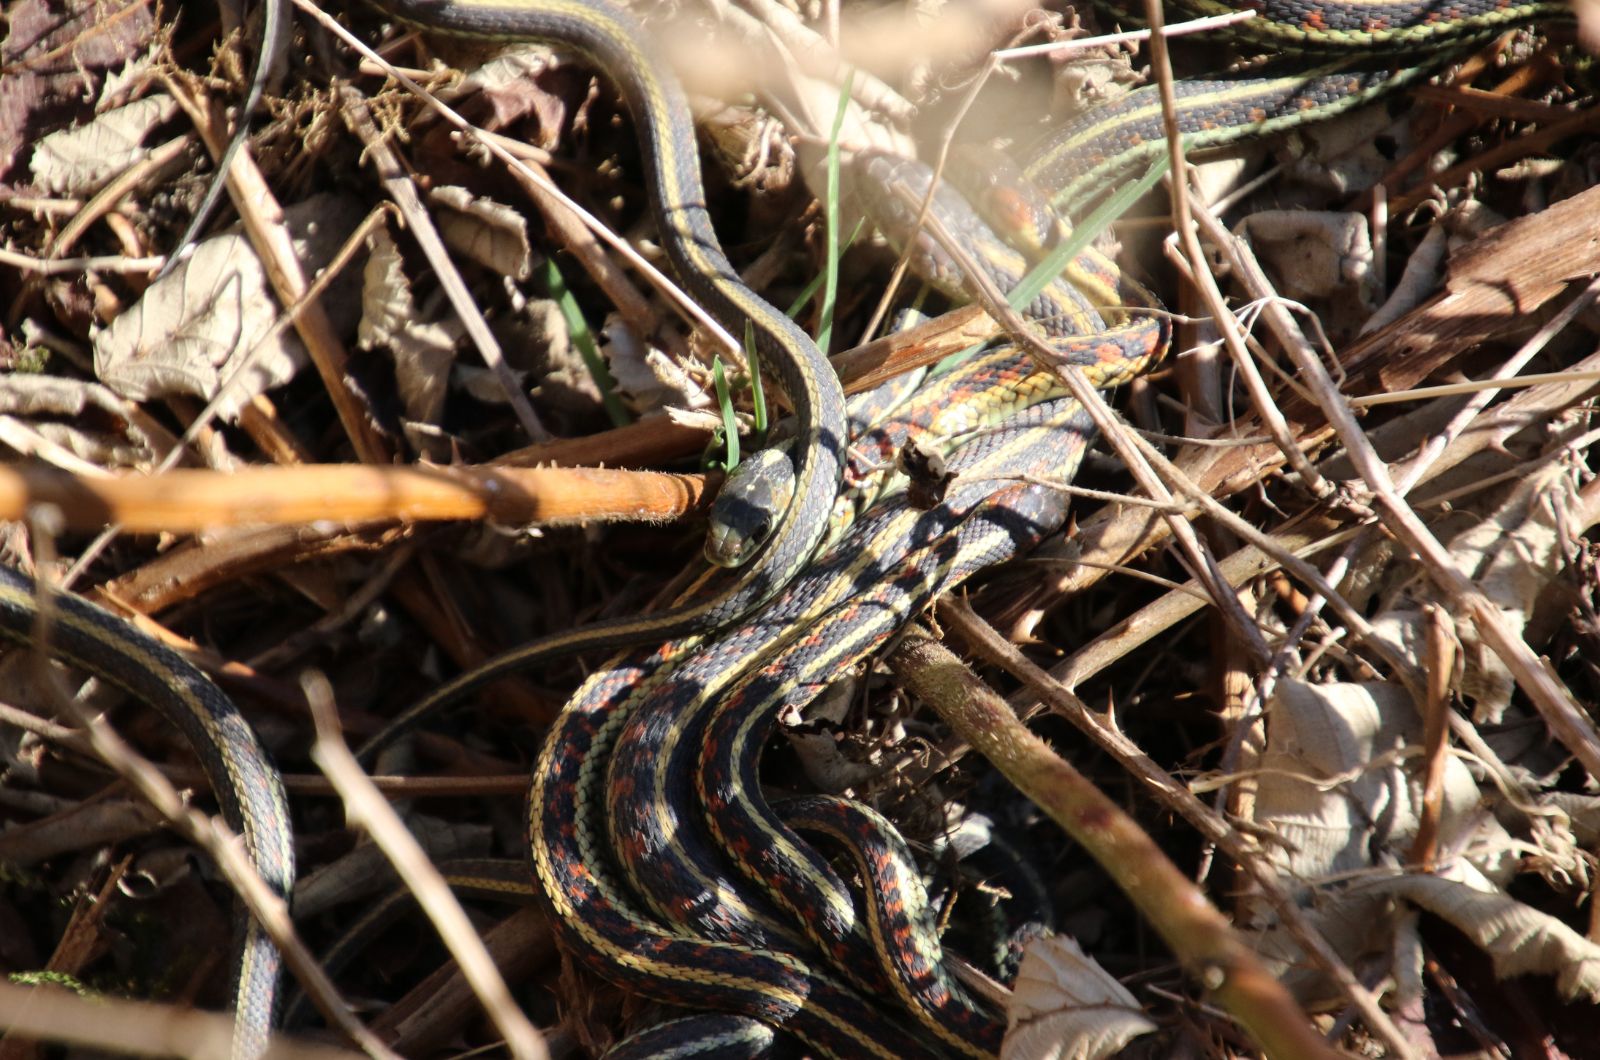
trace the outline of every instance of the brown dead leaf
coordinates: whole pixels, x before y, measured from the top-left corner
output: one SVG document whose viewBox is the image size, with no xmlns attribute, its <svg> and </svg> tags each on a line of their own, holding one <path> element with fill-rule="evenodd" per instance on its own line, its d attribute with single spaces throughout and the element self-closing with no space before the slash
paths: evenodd
<svg viewBox="0 0 1600 1060">
<path fill-rule="evenodd" d="M 217 412 L 229 420 L 250 397 L 291 379 L 304 359 L 304 349 L 291 328 L 271 333 L 280 312 L 259 259 L 244 235 L 225 234 L 200 242 L 191 258 L 147 290 L 141 299 L 104 328 L 92 333 L 96 374 L 103 383 L 122 396 L 138 401 L 174 394 L 189 394 L 210 402 L 228 380 L 239 374 Z M 287 210 L 284 216 L 302 260 L 311 268 L 328 261 L 348 234 L 361 211 L 335 195 L 317 195 Z"/>
<path fill-rule="evenodd" d="M 1138 999 L 1068 936 L 1056 935 L 1027 946 L 1008 1010 L 1009 1027 L 1001 1051 L 1002 1060 L 1095 1060 L 1117 1053 L 1137 1037 L 1155 1032 L 1158 1025 L 1143 1015 Z"/>
<path fill-rule="evenodd" d="M 82 196 L 92 193 L 128 167 L 140 161 L 150 153 L 144 142 L 151 130 L 169 120 L 177 111 L 177 103 L 169 96 L 157 93 L 100 115 L 87 125 L 65 129 L 45 137 L 38 142 L 30 158 L 30 166 L 38 188 L 53 194 Z"/>
<path fill-rule="evenodd" d="M 64 4 L 42 0 L 18 0 L 4 4 L 6 33 L 0 44 L 0 118 L 0 181 L 8 178 L 21 150 L 48 131 L 85 116 L 84 100 L 98 97 L 102 74 L 124 66 L 149 47 L 156 28 L 155 6 L 135 0 L 70 0 Z"/>
</svg>

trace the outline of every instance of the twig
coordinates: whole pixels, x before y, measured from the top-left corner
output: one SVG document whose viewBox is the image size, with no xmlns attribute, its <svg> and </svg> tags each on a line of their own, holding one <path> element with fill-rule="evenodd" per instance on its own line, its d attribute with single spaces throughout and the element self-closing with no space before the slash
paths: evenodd
<svg viewBox="0 0 1600 1060">
<path fill-rule="evenodd" d="M 494 140 L 484 136 L 458 113 L 389 63 L 358 38 L 308 0 L 294 0 L 297 7 L 324 28 L 369 61 L 377 65 L 442 118 L 522 178 L 537 185 L 548 194 L 557 197 L 599 237 L 638 269 L 690 319 L 716 338 L 718 344 L 738 358 L 742 353 L 742 345 L 705 310 L 603 223 Z"/>
<path fill-rule="evenodd" d="M 590 468 L 525 468 L 333 465 L 252 466 L 227 474 L 195 469 L 178 469 L 159 475 L 126 474 L 107 478 L 75 476 L 49 467 L 0 466 L 0 519 L 20 519 L 34 503 L 56 504 L 73 528 L 94 529 L 113 521 L 134 532 L 196 532 L 210 527 L 280 524 L 311 524 L 326 520 L 347 522 L 491 519 L 506 525 L 576 525 L 594 520 L 662 522 L 696 509 L 707 495 L 705 476 Z"/>
<path fill-rule="evenodd" d="M 382 795 L 372 786 L 342 739 L 326 681 L 318 676 L 306 678 L 305 687 L 318 734 L 310 755 L 338 790 L 352 826 L 363 828 L 384 851 L 407 886 L 413 892 L 462 969 L 491 1020 L 504 1037 L 510 1054 L 519 1060 L 548 1060 L 548 1053 L 539 1034 L 518 1007 L 480 939 L 447 884 Z"/>
<path fill-rule="evenodd" d="M 284 900 L 269 888 L 246 856 L 242 843 L 221 823 L 189 807 L 178 792 L 154 766 L 127 745 L 103 717 L 83 710 L 45 661 L 49 655 L 50 630 L 54 620 L 53 589 L 49 582 L 49 534 L 35 533 L 35 539 L 43 554 L 38 569 L 38 675 L 41 686 L 49 689 L 63 711 L 74 720 L 98 757 L 153 807 L 183 836 L 208 854 L 308 991 L 327 1021 L 361 1047 L 373 1060 L 400 1060 L 354 1017 L 352 1007 L 344 1001 L 298 936 Z"/>
<path fill-rule="evenodd" d="M 1003 702 L 946 649 L 920 628 L 913 628 L 890 658 L 891 667 L 912 692 L 937 706 L 942 717 L 1072 837 L 1086 847 L 1182 961 L 1188 974 L 1214 995 L 1273 1057 L 1333 1058 L 1339 1055 L 1318 1036 L 1288 991 L 1262 963 L 1253 949 L 1135 821 L 1021 723 Z"/>
<path fill-rule="evenodd" d="M 353 86 L 345 85 L 338 90 L 339 112 L 366 148 L 362 156 L 373 166 L 385 191 L 399 208 L 414 239 L 421 248 L 454 311 L 474 345 L 499 382 L 502 391 L 526 433 L 536 442 L 548 441 L 552 435 L 542 424 L 505 358 L 499 344 L 445 246 L 410 177 L 374 123 L 365 97 Z"/>
<path fill-rule="evenodd" d="M 1147 41 L 1157 29 L 1143 29 L 1006 49 L 992 53 L 998 58 L 1005 61 L 1042 55 L 1060 59 L 1077 52 Z M 1225 14 L 1192 19 L 1159 28 L 1160 34 L 1167 38 L 1207 32 L 1228 27 L 1255 18 L 1255 11 L 1237 11 Z"/>
<path fill-rule="evenodd" d="M 18 986 L 0 979 L 0 1025 L 8 1029 L 7 1041 L 23 1037 L 43 1042 L 71 1043 L 104 1053 L 161 1057 L 211 1058 L 228 1055 L 233 1021 L 225 1015 L 101 996 L 85 998 L 58 988 Z M 277 1039 L 259 1060 L 352 1060 L 362 1055 L 326 1045 Z"/>
</svg>

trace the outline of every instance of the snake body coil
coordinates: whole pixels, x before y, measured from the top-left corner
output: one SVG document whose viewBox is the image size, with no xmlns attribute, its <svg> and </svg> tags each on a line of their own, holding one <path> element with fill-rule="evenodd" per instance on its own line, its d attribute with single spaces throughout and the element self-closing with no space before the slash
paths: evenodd
<svg viewBox="0 0 1600 1060">
<path fill-rule="evenodd" d="M 452 35 L 510 41 L 545 41 L 567 46 L 589 58 L 614 81 L 633 114 L 650 177 L 650 198 L 661 241 L 683 286 L 734 335 L 751 335 L 764 377 L 778 382 L 794 408 L 793 491 L 787 507 L 774 521 L 764 545 L 709 597 L 640 617 L 605 622 L 546 637 L 509 652 L 446 684 L 398 718 L 383 738 L 391 738 L 428 713 L 505 674 L 573 654 L 666 639 L 726 625 L 764 602 L 804 567 L 825 531 L 839 481 L 846 430 L 843 390 L 825 357 L 806 333 L 742 282 L 722 251 L 706 209 L 693 123 L 681 87 L 649 45 L 650 36 L 629 14 L 605 0 L 531 0 L 525 3 L 495 3 L 482 0 L 384 0 L 376 6 L 401 20 Z"/>
<path fill-rule="evenodd" d="M 286 902 L 296 876 L 289 811 L 279 775 L 235 705 L 209 679 L 186 660 L 120 618 L 71 595 L 51 596 L 48 622 L 41 624 L 40 588 L 22 574 L 0 564 L 0 634 L 20 644 L 44 648 L 51 656 L 112 684 L 169 719 L 195 749 L 229 828 L 242 837 L 245 853 L 271 891 Z M 235 1031 L 232 1052 L 235 1058 L 253 1057 L 265 1049 L 277 1004 L 281 959 L 262 929 L 241 909 L 236 918 Z"/>
</svg>

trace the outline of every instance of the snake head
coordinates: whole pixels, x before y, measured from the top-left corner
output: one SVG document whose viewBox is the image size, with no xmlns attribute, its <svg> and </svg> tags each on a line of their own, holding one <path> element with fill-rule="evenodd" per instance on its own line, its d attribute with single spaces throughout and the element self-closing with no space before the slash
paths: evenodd
<svg viewBox="0 0 1600 1060">
<path fill-rule="evenodd" d="M 857 196 L 862 208 L 893 248 L 908 253 L 914 272 L 954 301 L 967 301 L 970 285 L 962 268 L 921 225 L 921 202 L 935 189 L 927 211 L 940 219 L 943 226 L 966 246 L 999 245 L 970 204 L 956 188 L 944 180 L 935 185 L 933 172 L 924 162 L 873 149 L 857 153 L 854 164 L 861 178 L 857 183 Z"/>
<path fill-rule="evenodd" d="M 786 450 L 780 447 L 761 450 L 739 464 L 728 476 L 712 505 L 709 530 L 704 549 L 707 561 L 725 567 L 738 567 L 755 555 L 765 543 L 793 499 L 795 476 L 792 462 Z"/>
</svg>

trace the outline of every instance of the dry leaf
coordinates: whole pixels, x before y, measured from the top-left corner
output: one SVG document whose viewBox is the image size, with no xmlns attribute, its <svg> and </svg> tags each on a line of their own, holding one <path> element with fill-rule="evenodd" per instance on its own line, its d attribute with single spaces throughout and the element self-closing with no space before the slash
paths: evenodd
<svg viewBox="0 0 1600 1060">
<path fill-rule="evenodd" d="M 292 328 L 269 334 L 280 313 L 259 259 L 243 235 L 225 234 L 200 242 L 193 255 L 146 291 L 144 297 L 105 327 L 91 333 L 97 377 L 115 392 L 136 402 L 178 393 L 212 400 L 226 381 L 232 380 L 217 415 L 228 420 L 253 396 L 290 379 L 304 359 L 304 351 Z M 309 271 L 330 259 L 362 211 L 335 195 L 318 195 L 286 211 L 285 218 L 298 255 Z M 325 298 L 324 303 L 336 309 L 344 300 Z"/>
<path fill-rule="evenodd" d="M 883 772 L 880 765 L 855 761 L 845 755 L 832 734 L 786 730 L 784 735 L 796 753 L 804 773 L 818 789 L 830 793 L 844 793 L 865 785 Z"/>
<path fill-rule="evenodd" d="M 435 452 L 440 439 L 409 431 L 410 427 L 436 428 L 447 396 L 450 373 L 463 329 L 454 314 L 442 320 L 430 320 L 416 306 L 400 252 L 385 227 L 379 227 L 368 240 L 370 254 L 363 270 L 362 316 L 357 331 L 362 348 L 385 348 L 390 354 L 411 440 L 418 448 L 438 458 L 448 458 L 448 450 Z"/>
<path fill-rule="evenodd" d="M 639 342 L 630 329 L 616 322 L 608 322 L 604 330 L 607 342 L 604 348 L 610 369 L 619 391 L 637 411 L 650 411 L 664 406 L 691 409 L 713 407 L 715 403 L 704 388 L 676 361 L 659 350 Z"/>
<path fill-rule="evenodd" d="M 1255 820 L 1282 838 L 1288 849 L 1271 846 L 1267 850 L 1281 873 L 1294 880 L 1311 881 L 1371 868 L 1384 852 L 1403 858 L 1416 831 L 1422 793 L 1416 777 L 1422 725 L 1411 699 L 1402 687 L 1379 682 L 1317 685 L 1287 681 L 1280 683 L 1268 712 L 1268 746 L 1262 759 Z M 1451 757 L 1446 763 L 1440 845 L 1452 849 L 1480 829 L 1490 829 L 1490 838 L 1504 841 L 1498 826 L 1478 812 L 1479 786 L 1463 762 Z"/>
<path fill-rule="evenodd" d="M 384 347 L 418 313 L 402 257 L 385 224 L 375 229 L 367 240 L 369 254 L 364 266 L 361 306 L 362 313 L 357 330 L 358 342 L 364 350 Z"/>
<path fill-rule="evenodd" d="M 120 173 L 150 154 L 142 142 L 152 129 L 168 121 L 177 112 L 177 103 L 168 95 L 158 94 L 128 104 L 98 116 L 87 125 L 68 129 L 46 136 L 36 144 L 29 162 L 37 185 L 46 192 L 62 195 L 89 195 Z"/>
<path fill-rule="evenodd" d="M 101 384 L 59 376 L 10 373 L 0 375 L 0 412 L 8 420 L 17 416 L 17 424 L 48 445 L 28 445 L 26 436 L 7 429 L 6 443 L 19 452 L 59 464 L 63 463 L 51 451 L 51 446 L 100 468 L 147 466 L 155 457 L 147 435 L 140 429 L 125 402 Z M 82 471 L 75 461 L 69 469 Z"/>
<path fill-rule="evenodd" d="M 16 186 L 24 182 L 12 171 L 21 153 L 62 122 L 64 114 L 83 113 L 87 100 L 96 99 L 101 104 L 122 94 L 121 86 L 107 86 L 96 92 L 96 80 L 104 71 L 147 60 L 150 51 L 156 44 L 156 8 L 140 0 L 8 0 L 3 4 L 4 34 L 0 42 L 0 181 Z"/>
<path fill-rule="evenodd" d="M 1529 844 L 1516 842 L 1480 805 L 1483 797 L 1465 764 L 1453 755 L 1446 762 L 1439 844 L 1444 856 L 1436 874 L 1371 875 L 1402 863 L 1415 831 L 1420 804 L 1415 751 L 1421 727 L 1408 696 L 1398 687 L 1381 683 L 1324 685 L 1285 682 L 1272 703 L 1257 803 L 1257 823 L 1270 827 L 1290 849 L 1268 848 L 1286 880 L 1304 888 L 1330 876 L 1355 879 L 1337 888 L 1318 886 L 1312 920 L 1346 961 L 1369 955 L 1415 953 L 1417 948 L 1402 944 L 1410 921 L 1394 904 L 1399 896 L 1449 921 L 1489 952 L 1501 977 L 1533 973 L 1556 975 L 1564 996 L 1600 998 L 1600 949 L 1556 920 L 1501 893 L 1500 885 L 1513 877 Z M 1286 981 L 1305 999 L 1332 998 L 1338 991 L 1303 969 L 1305 963 L 1286 933 L 1275 927 L 1261 935 L 1261 950 L 1278 963 Z"/>
<path fill-rule="evenodd" d="M 600 403 L 600 393 L 581 355 L 572 341 L 568 325 L 559 305 L 551 299 L 534 298 L 526 301 L 517 312 L 497 321 L 497 332 L 513 366 L 538 380 L 537 392 L 541 405 L 583 415 L 591 415 Z M 493 400 L 505 401 L 503 394 Z"/>
<path fill-rule="evenodd" d="M 469 364 L 455 365 L 452 377 L 456 385 L 460 387 L 461 392 L 475 400 L 490 405 L 506 405 L 508 401 L 504 387 L 498 374 L 481 366 Z"/>
<path fill-rule="evenodd" d="M 130 97 L 138 93 L 149 78 L 154 64 L 152 56 L 146 52 L 131 56 L 120 68 L 109 71 L 101 89 L 100 102 L 102 106 L 119 103 L 126 97 Z"/>
<path fill-rule="evenodd" d="M 497 131 L 533 113 L 539 135 L 535 145 L 548 149 L 557 145 L 566 122 L 567 110 L 566 102 L 560 95 L 544 90 L 545 75 L 561 67 L 550 48 L 536 44 L 525 44 L 508 50 L 466 74 L 460 82 L 458 96 L 478 92 L 477 99 L 491 111 L 479 121 L 483 126 Z"/>
<path fill-rule="evenodd" d="M 445 323 L 419 323 L 408 325 L 391 339 L 389 348 L 394 360 L 397 384 L 408 419 L 421 424 L 438 425 L 446 396 L 451 366 L 454 362 L 460 329 Z"/>
<path fill-rule="evenodd" d="M 1360 334 L 1365 335 L 1388 325 L 1419 305 L 1439 286 L 1443 279 L 1448 237 L 1442 226 L 1431 226 L 1413 249 L 1402 273 L 1386 301 L 1361 325 Z"/>
<path fill-rule="evenodd" d="M 532 256 L 525 218 L 516 210 L 487 198 L 474 196 L 463 187 L 445 186 L 433 190 L 428 197 L 439 209 L 436 218 L 439 232 L 446 243 L 494 273 L 524 282 L 530 276 Z"/>
<path fill-rule="evenodd" d="M 1576 845 L 1591 849 L 1600 846 L 1600 797 L 1567 792 L 1549 792 L 1541 800 L 1541 804 L 1559 811 L 1565 827 L 1570 830 Z"/>
<path fill-rule="evenodd" d="M 1002 1060 L 1095 1060 L 1121 1050 L 1136 1037 L 1154 1032 L 1158 1027 L 1143 1015 L 1136 998 L 1067 936 L 1056 936 L 1030 944 L 1025 951 L 1008 1012 L 1009 1027 L 1001 1051 Z"/>
<path fill-rule="evenodd" d="M 1310 305 L 1321 317 L 1336 342 L 1349 337 L 1377 306 L 1372 244 L 1365 214 L 1348 212 L 1269 210 L 1251 214 L 1234 227 L 1234 233 L 1248 242 L 1284 297 Z"/>
<path fill-rule="evenodd" d="M 1558 920 L 1500 893 L 1435 876 L 1409 875 L 1400 877 L 1363 882 L 1352 889 L 1352 898 L 1367 900 L 1401 898 L 1446 920 L 1491 956 L 1497 976 L 1503 979 L 1526 974 L 1554 976 L 1560 996 L 1570 1001 L 1581 997 L 1592 1002 L 1600 1001 L 1600 947 Z"/>
<path fill-rule="evenodd" d="M 1540 592 L 1563 572 L 1566 562 L 1564 546 L 1588 528 L 1577 514 L 1583 509 L 1570 466 L 1550 462 L 1520 481 L 1517 487 L 1492 516 L 1451 540 L 1448 547 L 1456 564 L 1505 615 L 1515 630 L 1524 628 Z M 1476 627 L 1467 623 L 1460 631 L 1466 655 L 1462 692 L 1474 698 L 1474 721 L 1497 722 L 1509 702 L 1516 683 L 1502 661 L 1477 635 Z"/>
</svg>

